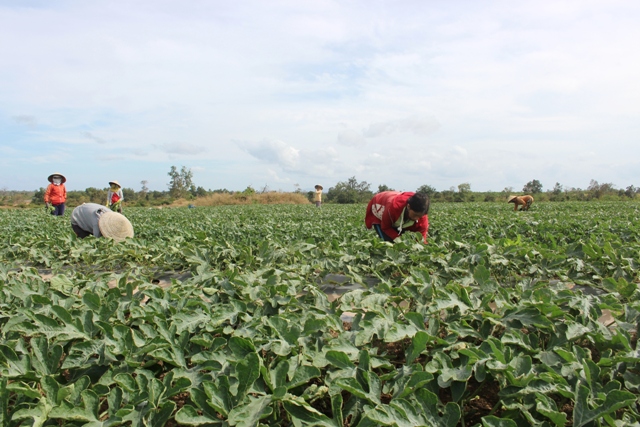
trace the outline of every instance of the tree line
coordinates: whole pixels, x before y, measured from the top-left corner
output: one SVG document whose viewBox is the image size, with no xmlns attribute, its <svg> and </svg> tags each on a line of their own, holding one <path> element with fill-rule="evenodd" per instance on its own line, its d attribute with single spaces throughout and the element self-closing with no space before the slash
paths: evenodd
<svg viewBox="0 0 640 427">
<path fill-rule="evenodd" d="M 567 201 L 572 200 L 577 201 L 600 200 L 624 200 L 640 198 L 640 188 L 630 185 L 625 188 L 617 189 L 615 185 L 611 183 L 600 184 L 595 180 L 591 180 L 589 185 L 586 189 L 566 187 L 557 182 L 551 190 L 543 191 L 543 186 L 539 180 L 533 179 L 525 184 L 520 192 L 511 187 L 506 187 L 500 192 L 472 192 L 470 183 L 462 183 L 455 187 L 451 187 L 447 190 L 439 191 L 433 186 L 426 184 L 421 186 L 414 190 L 415 192 L 427 194 L 433 202 L 494 202 L 505 201 L 509 196 L 517 193 L 534 195 L 538 201 Z M 330 203 L 367 203 L 375 193 L 394 190 L 388 186 L 380 184 L 376 192 L 371 189 L 371 185 L 365 181 L 358 182 L 354 175 L 346 181 L 340 182 L 328 190 L 325 200 Z M 314 192 L 308 192 L 308 196 L 311 201 Z"/>
<path fill-rule="evenodd" d="M 508 196 L 519 193 L 534 195 L 537 201 L 555 201 L 624 200 L 640 198 L 640 188 L 630 185 L 625 188 L 617 188 L 613 183 L 600 183 L 592 179 L 586 189 L 566 187 L 557 182 L 550 190 L 544 191 L 542 183 L 536 178 L 525 184 L 520 192 L 508 186 L 501 191 L 473 192 L 470 183 L 462 183 L 455 187 L 439 191 L 431 185 L 425 184 L 412 191 L 426 194 L 435 202 L 498 202 L 506 200 Z M 147 188 L 148 181 L 140 181 L 141 189 L 137 191 L 127 186 L 122 189 L 126 206 L 153 206 L 170 205 L 180 199 L 192 200 L 220 193 L 249 196 L 253 194 L 269 192 L 268 186 L 256 191 L 251 185 L 241 192 L 224 189 L 208 190 L 194 184 L 192 171 L 183 165 L 180 169 L 172 165 L 168 174 L 169 180 L 166 191 L 152 191 Z M 376 191 L 372 190 L 372 185 L 353 176 L 345 181 L 338 182 L 327 190 L 323 198 L 323 202 L 340 204 L 359 203 L 367 203 L 375 193 L 394 189 L 384 184 L 379 185 Z M 41 187 L 34 192 L 0 190 L 0 206 L 12 206 L 43 205 L 45 188 Z M 83 191 L 67 191 L 67 204 L 72 207 L 88 202 L 105 204 L 109 187 L 101 188 L 89 187 Z M 297 183 L 295 193 L 306 195 L 309 201 L 313 201 L 314 191 L 303 193 Z"/>
</svg>

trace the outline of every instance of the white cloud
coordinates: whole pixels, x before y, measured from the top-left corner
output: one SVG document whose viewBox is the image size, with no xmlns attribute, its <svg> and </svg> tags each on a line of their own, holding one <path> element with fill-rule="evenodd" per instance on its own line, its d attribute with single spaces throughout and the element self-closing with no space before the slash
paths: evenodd
<svg viewBox="0 0 640 427">
<path fill-rule="evenodd" d="M 295 169 L 299 167 L 300 153 L 301 151 L 279 140 L 264 140 L 258 143 L 244 142 L 239 142 L 238 145 L 254 157 L 264 162 L 276 164 L 285 169 Z"/>
<path fill-rule="evenodd" d="M 26 126 L 31 129 L 33 129 L 37 127 L 37 120 L 34 116 L 28 115 L 18 115 L 13 117 L 16 123 L 22 124 Z"/>
<path fill-rule="evenodd" d="M 86 131 L 81 133 L 81 135 L 84 137 L 92 140 L 99 144 L 105 144 L 108 142 L 107 141 L 92 134 L 92 133 Z"/>
<path fill-rule="evenodd" d="M 338 144 L 350 147 L 360 147 L 366 145 L 366 140 L 361 133 L 359 133 L 351 129 L 347 129 L 340 132 L 337 139 Z"/>
<path fill-rule="evenodd" d="M 436 119 L 431 117 L 413 117 L 411 118 L 372 123 L 363 133 L 365 137 L 373 138 L 385 135 L 389 135 L 397 133 L 409 132 L 418 135 L 426 136 L 436 131 L 441 126 Z"/>
<path fill-rule="evenodd" d="M 166 153 L 172 154 L 185 155 L 197 155 L 205 152 L 208 150 L 204 147 L 192 144 L 180 142 L 175 142 L 173 143 L 157 144 L 153 146 Z"/>
<path fill-rule="evenodd" d="M 7 176 L 22 175 L 21 182 L 41 183 L 41 161 L 85 174 L 82 166 L 96 159 L 121 159 L 108 166 L 126 181 L 140 180 L 138 169 L 144 169 L 150 182 L 165 182 L 167 168 L 182 156 L 221 166 L 202 174 L 204 187 L 246 188 L 246 179 L 300 182 L 314 176 L 330 185 L 356 174 L 358 179 L 406 189 L 433 182 L 441 189 L 469 181 L 474 190 L 519 187 L 531 179 L 584 187 L 592 177 L 602 182 L 631 181 L 639 165 L 640 58 L 635 52 L 640 33 L 640 3 L 631 0 L 470 3 L 463 8 L 455 2 L 382 1 L 244 2 L 113 1 L 106 4 L 72 0 L 62 3 L 3 3 L 0 7 L 0 39 L 20 41 L 0 44 L 0 128 L 3 132 L 0 147 Z M 73 149 L 58 158 L 56 151 L 73 144 Z"/>
</svg>

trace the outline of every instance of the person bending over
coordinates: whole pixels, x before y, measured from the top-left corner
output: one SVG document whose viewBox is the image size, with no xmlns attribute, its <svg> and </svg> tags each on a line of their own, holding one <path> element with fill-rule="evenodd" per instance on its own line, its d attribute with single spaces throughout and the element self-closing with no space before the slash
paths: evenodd
<svg viewBox="0 0 640 427">
<path fill-rule="evenodd" d="M 425 194 L 409 192 L 385 191 L 375 195 L 368 204 L 365 219 L 365 224 L 368 229 L 374 228 L 380 238 L 391 243 L 405 232 L 408 231 L 421 233 L 423 237 L 423 242 L 427 244 L 427 234 L 429 225 L 428 218 L 428 214 L 430 203 L 429 197 Z"/>
<path fill-rule="evenodd" d="M 514 211 L 517 211 L 519 206 L 521 206 L 521 211 L 528 211 L 530 208 L 534 200 L 532 196 L 528 195 L 522 196 L 512 196 L 508 199 L 508 203 L 514 203 Z"/>
<path fill-rule="evenodd" d="M 84 203 L 73 210 L 71 216 L 71 226 L 76 235 L 80 238 L 84 238 L 90 235 L 97 237 L 103 237 L 111 238 L 118 242 L 124 240 L 125 238 L 134 236 L 134 231 L 132 226 L 128 219 L 123 215 L 119 213 L 111 211 L 109 207 L 94 203 Z"/>
</svg>

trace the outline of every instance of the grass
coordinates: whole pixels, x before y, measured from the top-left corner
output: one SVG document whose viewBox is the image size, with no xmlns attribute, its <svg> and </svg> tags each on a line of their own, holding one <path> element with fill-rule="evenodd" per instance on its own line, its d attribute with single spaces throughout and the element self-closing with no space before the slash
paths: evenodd
<svg viewBox="0 0 640 427">
<path fill-rule="evenodd" d="M 171 206 L 181 207 L 190 205 L 197 206 L 247 205 L 250 204 L 311 204 L 304 194 L 298 193 L 266 192 L 268 193 L 256 193 L 252 194 L 238 193 L 231 194 L 225 193 L 214 194 L 190 200 L 181 199 L 174 202 Z"/>
</svg>

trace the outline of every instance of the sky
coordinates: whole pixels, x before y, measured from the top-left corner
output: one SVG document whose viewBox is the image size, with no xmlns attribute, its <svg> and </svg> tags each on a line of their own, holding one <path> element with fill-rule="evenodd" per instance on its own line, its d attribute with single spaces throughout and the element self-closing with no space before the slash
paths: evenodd
<svg viewBox="0 0 640 427">
<path fill-rule="evenodd" d="M 406 192 L 427 184 L 442 192 L 467 182 L 473 191 L 519 190 L 535 178 L 549 191 L 558 183 L 565 188 L 587 188 L 592 180 L 622 188 L 640 185 L 640 7 L 637 0 L 538 0 L 534 1 L 442 0 L 109 0 L 0 0 L 0 190 L 34 190 L 47 185 L 47 176 L 57 171 L 67 177 L 66 189 L 106 188 L 110 180 L 118 180 L 125 188 L 167 191 L 171 166 L 190 168 L 194 184 L 206 189 L 295 191 L 312 189 L 317 183 L 327 189 L 350 178 Z"/>
</svg>

